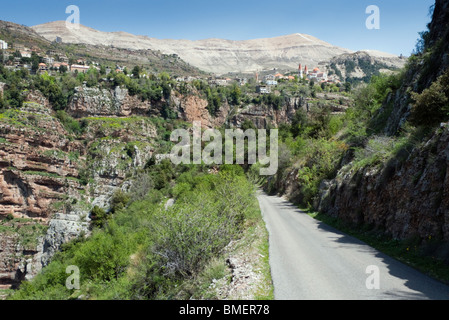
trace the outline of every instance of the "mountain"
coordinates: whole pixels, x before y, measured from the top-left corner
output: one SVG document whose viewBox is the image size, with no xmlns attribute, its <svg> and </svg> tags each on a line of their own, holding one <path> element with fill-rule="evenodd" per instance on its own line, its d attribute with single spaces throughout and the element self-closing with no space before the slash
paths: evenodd
<svg viewBox="0 0 449 320">
<path fill-rule="evenodd" d="M 323 61 L 327 61 L 336 56 L 353 52 L 350 50 L 338 47 L 318 39 L 312 36 L 298 33 L 279 37 L 237 41 L 220 39 L 209 39 L 193 41 L 187 40 L 156 39 L 145 36 L 139 36 L 123 32 L 103 32 L 84 26 L 80 25 L 78 29 L 66 27 L 65 21 L 56 21 L 31 27 L 36 32 L 48 40 L 53 41 L 59 36 L 64 43 L 81 43 L 93 45 L 100 45 L 137 50 L 149 49 L 168 54 L 175 54 L 188 63 L 204 71 L 222 74 L 233 72 L 251 72 L 274 69 L 287 70 L 297 70 L 299 63 L 310 66 L 316 66 Z M 376 53 L 376 56 L 386 56 L 389 54 Z"/>
<path fill-rule="evenodd" d="M 371 77 L 379 72 L 386 73 L 400 69 L 404 66 L 407 60 L 405 57 L 400 57 L 373 50 L 363 50 L 352 53 L 346 53 L 332 58 L 324 67 L 329 73 L 337 75 L 341 80 L 350 82 L 361 81 L 368 82 Z"/>
<path fill-rule="evenodd" d="M 11 22 L 0 20 L 0 39 L 6 41 L 9 45 L 10 49 L 16 49 L 20 47 L 31 48 L 35 49 L 38 54 L 44 56 L 48 51 L 52 51 L 56 52 L 60 55 L 75 59 L 84 58 L 91 61 L 95 61 L 103 65 L 113 67 L 117 65 L 124 65 L 131 69 L 135 65 L 142 66 L 149 71 L 157 73 L 164 71 L 180 76 L 191 75 L 198 75 L 204 73 L 176 56 L 164 54 L 158 51 L 148 50 L 129 50 L 118 47 L 113 48 L 102 45 L 95 45 L 83 43 L 77 44 L 61 43 L 57 43 L 39 35 L 36 31 L 29 27 Z"/>
<path fill-rule="evenodd" d="M 45 50 L 51 48 L 51 42 L 38 34 L 32 29 L 29 27 L 11 22 L 5 21 L 0 20 L 0 39 L 5 41 L 9 44 L 13 43 L 17 43 L 25 46 L 30 48 L 34 46 L 41 48 Z"/>
</svg>

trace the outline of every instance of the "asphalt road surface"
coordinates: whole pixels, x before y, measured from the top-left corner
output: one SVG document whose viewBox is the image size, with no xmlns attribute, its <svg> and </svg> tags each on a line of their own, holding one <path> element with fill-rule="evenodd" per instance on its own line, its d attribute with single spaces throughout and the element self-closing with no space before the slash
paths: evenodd
<svg viewBox="0 0 449 320">
<path fill-rule="evenodd" d="M 269 233 L 270 249 L 270 262 L 274 287 L 275 300 L 414 300 L 429 299 L 434 300 L 449 299 L 449 287 L 383 254 L 362 242 L 312 218 L 287 201 L 277 196 L 268 196 L 260 191 L 258 198 L 263 216 Z"/>
</svg>

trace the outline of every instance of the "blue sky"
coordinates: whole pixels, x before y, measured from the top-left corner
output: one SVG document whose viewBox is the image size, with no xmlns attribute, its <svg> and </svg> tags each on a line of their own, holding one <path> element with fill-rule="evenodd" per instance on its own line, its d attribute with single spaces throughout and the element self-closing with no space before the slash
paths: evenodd
<svg viewBox="0 0 449 320">
<path fill-rule="evenodd" d="M 309 34 L 332 44 L 353 50 L 370 49 L 383 51 L 395 54 L 409 55 L 415 47 L 419 32 L 423 31 L 430 20 L 429 7 L 435 2 L 431 0 L 254 0 L 147 0 L 143 1 L 131 0 L 41 0 L 16 0 L 1 4 L 0 19 L 30 26 L 57 20 L 65 20 L 69 15 L 64 12 L 68 5 L 77 5 L 80 9 L 80 21 L 83 25 L 103 31 L 121 31 L 158 38 L 185 39 L 193 40 L 211 38 L 219 38 L 238 40 L 272 37 L 296 33 Z M 369 15 L 365 12 L 368 5 L 377 5 L 380 10 L 380 30 L 368 30 L 365 26 L 365 22 Z"/>
</svg>

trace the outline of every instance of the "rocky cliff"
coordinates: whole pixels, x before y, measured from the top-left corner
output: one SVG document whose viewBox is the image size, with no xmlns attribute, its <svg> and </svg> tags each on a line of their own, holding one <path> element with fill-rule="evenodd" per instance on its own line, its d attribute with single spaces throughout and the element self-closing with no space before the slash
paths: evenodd
<svg viewBox="0 0 449 320">
<path fill-rule="evenodd" d="M 299 97 L 287 97 L 278 110 L 264 104 L 247 104 L 239 106 L 231 106 L 226 100 L 213 117 L 208 110 L 208 102 L 194 89 L 192 93 L 183 95 L 173 90 L 169 98 L 154 102 L 147 100 L 143 101 L 136 96 L 130 95 L 127 89 L 118 86 L 113 90 L 94 88 L 84 86 L 75 88 L 75 93 L 67 108 L 67 113 L 75 118 L 82 119 L 109 117 L 126 118 L 135 116 L 152 117 L 163 117 L 165 108 L 170 110 L 178 119 L 190 123 L 194 121 L 201 121 L 203 127 L 208 128 L 220 127 L 225 124 L 238 127 L 246 120 L 251 122 L 258 128 L 264 128 L 268 126 L 277 127 L 282 123 L 289 122 L 297 110 L 301 108 L 306 109 L 311 98 Z M 332 93 L 327 97 L 320 93 L 320 99 L 333 98 Z"/>
<path fill-rule="evenodd" d="M 335 179 L 322 182 L 320 198 L 316 204 L 317 209 L 330 215 L 358 225 L 368 225 L 375 229 L 382 230 L 397 239 L 406 239 L 416 237 L 420 239 L 437 239 L 449 241 L 449 170 L 449 129 L 447 125 L 438 130 L 421 148 L 415 148 L 405 161 L 395 158 L 391 159 L 384 167 L 371 167 L 355 170 L 350 163 L 342 168 Z"/>
<path fill-rule="evenodd" d="M 397 239 L 417 238 L 425 241 L 429 239 L 449 241 L 449 195 L 447 187 L 449 182 L 448 170 L 449 166 L 449 132 L 447 124 L 442 124 L 411 149 L 403 149 L 382 166 L 355 168 L 349 154 L 335 179 L 324 181 L 321 186 L 321 192 L 314 206 L 321 211 L 357 225 L 368 225 L 383 231 Z M 386 138 L 397 134 L 409 117 L 413 102 L 410 98 L 410 91 L 420 92 L 429 86 L 449 66 L 447 38 L 449 33 L 449 26 L 448 22 L 449 6 L 448 2 L 438 0 L 435 5 L 435 9 L 429 31 L 424 37 L 426 45 L 424 52 L 411 59 L 402 79 L 402 86 L 395 92 L 390 93 L 376 117 L 383 114 L 388 116 L 382 133 Z"/>
<path fill-rule="evenodd" d="M 387 73 L 404 67 L 407 61 L 406 57 L 400 57 L 377 52 L 372 50 L 367 50 L 365 51 L 360 51 L 353 53 L 345 53 L 338 56 L 334 57 L 325 65 L 325 69 L 332 75 L 336 75 L 341 81 L 368 81 L 371 77 L 379 72 Z"/>
<path fill-rule="evenodd" d="M 84 156 L 83 147 L 78 141 L 71 139 L 70 135 L 63 127 L 43 97 L 35 91 L 27 95 L 28 100 L 20 110 L 9 110 L 1 115 L 0 124 L 1 137 L 0 142 L 0 231 L 0 240 L 2 244 L 0 252 L 0 283 L 4 286 L 16 285 L 22 280 L 36 274 L 42 266 L 42 257 L 52 245 L 47 242 L 51 239 L 56 222 L 65 219 L 61 217 L 54 218 L 53 214 L 57 212 L 69 198 L 73 201 L 82 200 L 80 192 L 83 188 L 79 181 L 79 159 Z M 87 227 L 81 223 L 80 212 L 74 206 L 76 219 L 72 218 L 71 223 L 78 234 Z M 71 237 L 69 232 L 63 237 Z"/>
<path fill-rule="evenodd" d="M 135 105 L 129 95 L 121 92 L 119 88 L 111 94 L 82 88 L 81 92 L 88 92 L 88 95 L 79 97 L 81 104 L 76 96 L 66 111 L 76 115 L 86 117 L 82 134 L 75 134 L 67 130 L 52 109 L 49 102 L 38 92 L 25 92 L 25 103 L 21 109 L 9 109 L 0 115 L 0 268 L 0 286 L 4 287 L 17 286 L 22 280 L 31 278 L 48 263 L 63 243 L 90 232 L 90 211 L 95 204 L 108 210 L 110 198 L 116 190 L 128 187 L 123 183 L 135 170 L 144 166 L 153 154 L 158 134 L 155 126 L 149 117 L 138 116 L 145 107 L 145 112 L 153 110 L 152 106 L 140 104 L 133 110 L 125 109 L 131 105 Z M 118 101 L 123 104 L 107 102 L 104 97 Z"/>
</svg>

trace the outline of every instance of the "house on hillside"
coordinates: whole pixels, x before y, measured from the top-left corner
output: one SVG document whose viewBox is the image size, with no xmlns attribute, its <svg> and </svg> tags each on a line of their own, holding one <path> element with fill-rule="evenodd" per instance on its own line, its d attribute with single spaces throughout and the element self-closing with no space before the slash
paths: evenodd
<svg viewBox="0 0 449 320">
<path fill-rule="evenodd" d="M 71 73 L 72 72 L 76 72 L 76 71 L 85 73 L 89 70 L 89 66 L 79 65 L 74 64 L 70 66 Z"/>
<path fill-rule="evenodd" d="M 4 50 L 8 49 L 8 45 L 7 42 L 6 42 L 2 40 L 0 40 L 0 49 Z"/>
<path fill-rule="evenodd" d="M 217 79 L 213 79 L 209 80 L 209 84 L 211 85 L 224 86 L 228 85 L 228 84 L 231 79 L 224 78 L 221 78 Z"/>
<path fill-rule="evenodd" d="M 41 72 L 48 71 L 48 68 L 47 64 L 43 63 L 39 63 L 38 67 L 38 71 Z"/>
<path fill-rule="evenodd" d="M 278 73 L 274 75 L 275 80 L 284 79 L 284 75 L 283 75 L 279 73 Z"/>
<path fill-rule="evenodd" d="M 20 51 L 20 55 L 21 53 L 22 58 L 31 58 L 32 55 L 30 51 L 22 50 L 24 51 Z"/>
<path fill-rule="evenodd" d="M 306 66 L 303 73 L 306 77 L 306 80 L 312 80 L 316 82 L 327 82 L 328 80 L 328 74 L 322 71 L 317 67 L 313 69 L 313 70 L 309 72 Z"/>
<path fill-rule="evenodd" d="M 263 94 L 267 94 L 271 93 L 271 88 L 268 86 L 260 85 L 256 87 L 256 93 Z"/>
<path fill-rule="evenodd" d="M 53 64 L 54 62 L 54 58 L 52 57 L 47 56 L 43 58 L 43 61 L 47 64 Z"/>
<path fill-rule="evenodd" d="M 271 86 L 276 86 L 278 83 L 276 76 L 277 75 L 269 74 L 271 75 L 266 75 L 264 78 L 265 84 Z"/>
</svg>

